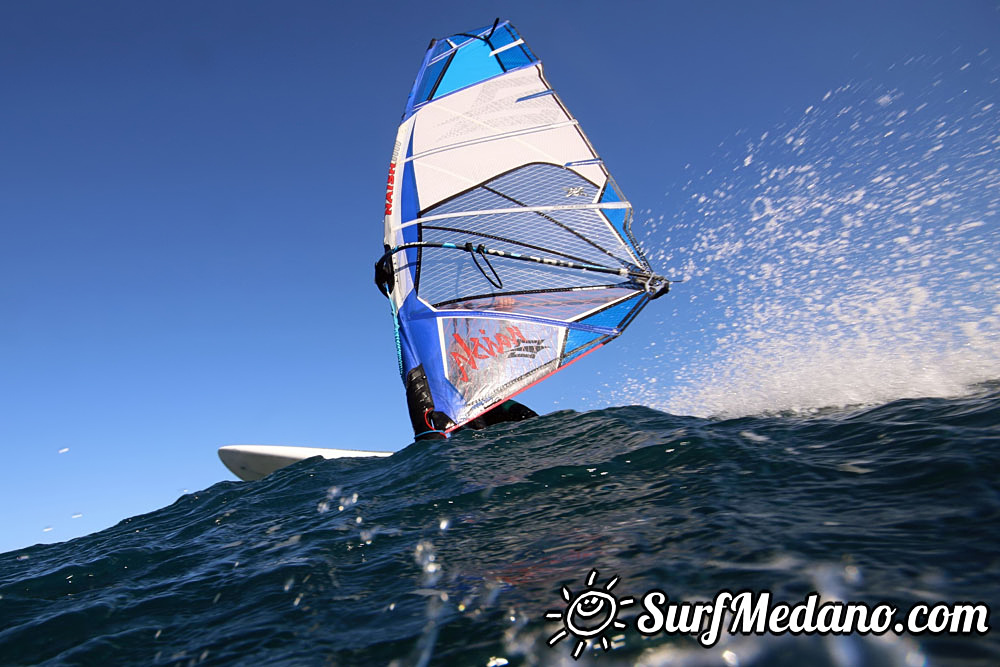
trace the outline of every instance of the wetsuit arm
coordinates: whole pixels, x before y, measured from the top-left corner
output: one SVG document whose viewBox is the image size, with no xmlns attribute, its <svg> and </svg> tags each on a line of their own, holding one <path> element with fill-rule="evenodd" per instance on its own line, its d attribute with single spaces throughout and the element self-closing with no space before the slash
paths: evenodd
<svg viewBox="0 0 1000 667">
<path fill-rule="evenodd" d="M 382 295 L 388 297 L 394 286 L 394 276 L 391 255 L 385 254 L 374 264 L 374 282 Z M 390 249 L 388 245 L 384 245 L 387 254 Z"/>
</svg>

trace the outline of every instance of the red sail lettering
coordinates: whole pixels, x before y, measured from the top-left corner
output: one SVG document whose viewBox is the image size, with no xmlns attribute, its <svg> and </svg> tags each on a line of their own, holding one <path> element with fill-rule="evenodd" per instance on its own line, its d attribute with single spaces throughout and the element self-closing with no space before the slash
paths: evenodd
<svg viewBox="0 0 1000 667">
<path fill-rule="evenodd" d="M 387 182 L 385 209 L 385 215 L 391 215 L 392 211 L 393 197 L 393 184 L 395 173 L 395 163 L 390 163 Z"/>
<path fill-rule="evenodd" d="M 493 356 L 487 348 L 483 346 L 480 338 L 470 338 L 469 342 L 473 343 L 472 352 L 477 359 L 487 359 Z"/>
<path fill-rule="evenodd" d="M 513 346 L 509 338 L 501 332 L 496 334 L 496 339 L 495 354 L 499 355 L 506 351 L 509 348 Z"/>
<path fill-rule="evenodd" d="M 466 370 L 466 365 L 473 370 L 477 370 L 477 365 L 476 358 L 473 352 L 462 338 L 456 332 L 452 337 L 460 349 L 459 351 L 452 351 L 451 355 L 461 373 L 461 380 L 467 382 L 469 379 Z"/>
<path fill-rule="evenodd" d="M 524 336 L 516 326 L 511 325 L 506 328 L 506 334 L 502 332 L 495 333 L 495 338 L 491 340 L 488 336 L 478 337 L 470 337 L 467 342 L 458 333 L 453 333 L 454 344 L 450 353 L 455 366 L 460 373 L 460 381 L 469 382 L 468 370 L 478 370 L 478 361 L 498 357 L 508 350 L 516 346 L 517 342 L 527 342 Z M 485 334 L 484 329 L 480 332 Z"/>
</svg>

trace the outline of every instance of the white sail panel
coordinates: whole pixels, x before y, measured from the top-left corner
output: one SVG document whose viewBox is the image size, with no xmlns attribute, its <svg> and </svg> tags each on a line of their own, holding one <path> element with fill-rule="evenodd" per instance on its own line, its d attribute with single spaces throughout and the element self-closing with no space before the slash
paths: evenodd
<svg viewBox="0 0 1000 667">
<path fill-rule="evenodd" d="M 563 165 L 570 163 L 594 160 L 597 156 L 571 116 L 565 110 L 554 93 L 535 97 L 531 96 L 550 90 L 541 73 L 541 65 L 536 65 L 526 69 L 515 71 L 428 103 L 416 115 L 413 133 L 413 156 L 422 210 L 476 184 L 528 162 L 544 162 Z M 573 166 L 582 176 L 599 187 L 606 181 L 606 173 L 599 164 Z"/>
</svg>

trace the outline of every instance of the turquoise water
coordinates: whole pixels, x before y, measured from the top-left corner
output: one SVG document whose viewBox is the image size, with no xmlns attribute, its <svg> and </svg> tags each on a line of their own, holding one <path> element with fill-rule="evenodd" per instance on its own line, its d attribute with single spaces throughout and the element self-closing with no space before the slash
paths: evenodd
<svg viewBox="0 0 1000 667">
<path fill-rule="evenodd" d="M 956 665 L 1000 664 L 1000 643 L 993 632 L 984 636 L 729 636 L 707 650 L 686 634 L 644 638 L 634 629 L 639 607 L 623 608 L 607 653 L 591 643 L 574 664 L 572 638 L 547 644 L 562 624 L 545 613 L 566 608 L 559 588 L 580 591 L 593 568 L 601 584 L 618 575 L 614 593 L 621 597 L 660 588 L 676 600 L 710 600 L 720 588 L 766 590 L 791 603 L 816 590 L 826 599 L 891 603 L 904 609 L 919 601 L 975 601 L 1000 605 L 1000 384 L 990 382 L 965 397 L 902 400 L 871 408 L 720 420 L 675 416 L 644 407 L 621 407 L 585 413 L 565 411 L 440 442 L 414 444 L 386 460 L 308 460 L 253 483 L 223 482 L 106 530 L 61 544 L 41 545 L 0 555 L 0 664 L 257 664 L 346 665 L 489 664 Z"/>
</svg>

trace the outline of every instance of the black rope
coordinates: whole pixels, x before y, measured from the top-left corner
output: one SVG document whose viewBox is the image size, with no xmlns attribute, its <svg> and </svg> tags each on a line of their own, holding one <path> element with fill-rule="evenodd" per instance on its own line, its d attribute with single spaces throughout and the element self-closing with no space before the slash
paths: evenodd
<svg viewBox="0 0 1000 667">
<path fill-rule="evenodd" d="M 476 266 L 486 279 L 495 287 L 499 289 L 503 287 L 502 281 L 487 257 L 485 253 L 485 248 L 482 244 L 474 248 L 472 242 L 466 243 L 465 250 L 470 253 Z M 479 263 L 476 257 L 477 252 L 481 256 L 486 264 L 490 269 L 496 279 L 496 282 L 488 275 Z"/>
<path fill-rule="evenodd" d="M 466 33 L 456 33 L 455 37 L 456 36 L 463 36 L 481 40 L 489 44 L 489 40 L 493 35 L 495 31 L 498 26 L 500 19 L 496 18 L 491 30 L 490 30 L 489 34 L 484 37 L 479 35 L 474 35 Z"/>
</svg>

